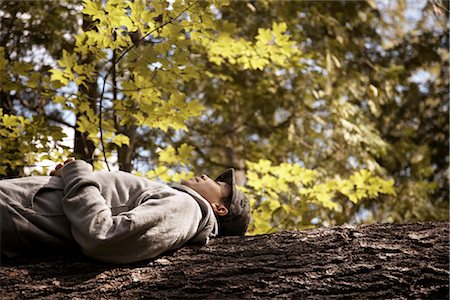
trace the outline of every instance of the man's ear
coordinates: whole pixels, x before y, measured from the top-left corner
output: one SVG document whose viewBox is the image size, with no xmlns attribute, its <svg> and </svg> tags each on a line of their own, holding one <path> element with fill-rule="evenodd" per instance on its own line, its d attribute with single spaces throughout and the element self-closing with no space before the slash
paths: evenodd
<svg viewBox="0 0 450 300">
<path fill-rule="evenodd" d="M 228 213 L 228 209 L 223 205 L 219 205 L 215 203 L 212 203 L 211 205 L 214 212 L 216 216 L 218 216 L 222 217 L 227 215 Z"/>
</svg>

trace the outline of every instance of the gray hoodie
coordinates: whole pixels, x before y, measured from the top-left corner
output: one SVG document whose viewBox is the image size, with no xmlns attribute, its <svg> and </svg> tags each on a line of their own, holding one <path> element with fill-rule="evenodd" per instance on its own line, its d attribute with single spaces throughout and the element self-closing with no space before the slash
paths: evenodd
<svg viewBox="0 0 450 300">
<path fill-rule="evenodd" d="M 78 160 L 62 168 L 61 178 L 44 176 L 20 178 L 0 181 L 1 252 L 9 257 L 24 252 L 51 249 L 59 251 L 79 247 L 86 255 L 99 260 L 116 263 L 127 263 L 152 258 L 166 251 L 177 249 L 189 242 L 206 244 L 209 238 L 217 235 L 217 222 L 210 205 L 204 198 L 190 188 L 175 184 L 172 187 L 123 172 L 92 172 L 92 167 L 84 161 Z"/>
</svg>

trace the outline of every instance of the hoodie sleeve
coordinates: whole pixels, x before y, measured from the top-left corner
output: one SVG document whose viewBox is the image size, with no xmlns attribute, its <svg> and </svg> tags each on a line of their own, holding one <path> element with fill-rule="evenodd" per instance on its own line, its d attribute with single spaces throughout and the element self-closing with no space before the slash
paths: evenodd
<svg viewBox="0 0 450 300">
<path fill-rule="evenodd" d="M 99 184 L 93 175 L 91 166 L 83 161 L 76 161 L 62 168 L 62 176 L 65 186 L 65 195 L 62 202 L 64 212 L 71 223 L 72 234 L 86 255 L 103 261 L 117 263 L 127 263 L 152 258 L 168 250 L 179 248 L 195 235 L 202 217 L 200 208 L 190 196 L 169 188 L 165 191 L 158 194 L 151 194 L 147 191 L 143 191 L 143 203 L 129 211 L 113 216 L 111 211 L 101 193 Z"/>
</svg>

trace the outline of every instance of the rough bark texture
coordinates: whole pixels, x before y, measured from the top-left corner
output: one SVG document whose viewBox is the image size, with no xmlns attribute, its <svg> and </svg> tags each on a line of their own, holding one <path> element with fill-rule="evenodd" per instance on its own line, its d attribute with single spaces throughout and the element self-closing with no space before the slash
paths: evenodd
<svg viewBox="0 0 450 300">
<path fill-rule="evenodd" d="M 73 299 L 127 299 L 131 298 L 160 299 L 200 299 L 273 298 L 306 299 L 371 298 L 382 299 L 391 298 L 402 299 L 406 298 L 449 299 L 449 222 L 402 225 L 371 225 L 352 227 L 346 226 L 246 237 L 227 237 L 214 240 L 209 245 L 200 247 L 187 247 L 154 260 L 122 266 L 101 264 L 81 256 L 73 256 L 41 258 L 30 258 L 6 262 L 0 267 L 1 292 L 0 297 L 4 299 L 68 298 Z"/>
</svg>

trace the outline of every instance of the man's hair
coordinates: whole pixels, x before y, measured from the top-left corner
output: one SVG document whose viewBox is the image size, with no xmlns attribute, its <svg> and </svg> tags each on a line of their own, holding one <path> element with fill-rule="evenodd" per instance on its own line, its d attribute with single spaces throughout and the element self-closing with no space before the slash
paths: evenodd
<svg viewBox="0 0 450 300">
<path fill-rule="evenodd" d="M 249 201 L 245 194 L 237 189 L 234 169 L 228 169 L 217 177 L 216 181 L 220 181 L 225 182 L 231 186 L 231 194 L 229 197 L 221 199 L 228 210 L 228 214 L 224 216 L 218 216 L 217 218 L 219 225 L 219 236 L 224 236 L 233 235 L 244 236 L 251 220 Z"/>
<path fill-rule="evenodd" d="M 224 204 L 227 209 L 231 208 L 230 207 L 231 201 L 231 195 L 228 195 L 230 196 L 220 198 L 220 201 Z"/>
<path fill-rule="evenodd" d="M 226 224 L 226 218 L 228 214 L 224 216 L 216 216 L 219 224 L 219 236 L 225 236 L 228 234 L 224 234 L 223 229 L 223 224 Z M 220 200 L 222 203 L 227 209 L 229 211 L 232 198 L 230 194 L 229 196 L 220 198 Z"/>
</svg>

